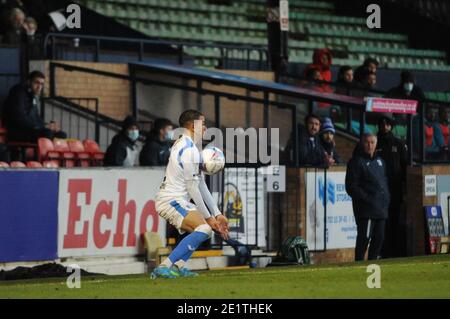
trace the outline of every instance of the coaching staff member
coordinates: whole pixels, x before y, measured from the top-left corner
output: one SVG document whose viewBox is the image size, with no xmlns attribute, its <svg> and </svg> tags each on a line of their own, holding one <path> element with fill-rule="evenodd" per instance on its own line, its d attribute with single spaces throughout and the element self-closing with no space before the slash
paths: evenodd
<svg viewBox="0 0 450 319">
<path fill-rule="evenodd" d="M 378 133 L 377 154 L 386 162 L 386 171 L 388 179 L 389 191 L 391 198 L 389 209 L 389 213 L 386 228 L 385 240 L 383 245 L 382 254 L 383 258 L 401 257 L 406 255 L 406 249 L 404 219 L 402 212 L 403 194 L 406 184 L 407 150 L 406 144 L 398 138 L 396 138 L 392 132 L 395 122 L 393 118 L 387 114 L 383 114 L 378 123 Z"/>
<path fill-rule="evenodd" d="M 368 257 L 371 260 L 380 258 L 380 254 L 383 244 L 386 220 L 388 216 L 388 210 L 390 199 L 385 163 L 381 158 L 376 155 L 377 136 L 373 134 L 365 134 L 362 140 L 362 145 L 358 146 L 347 166 L 346 181 L 346 191 L 352 197 L 353 209 L 357 226 L 357 235 L 355 253 L 355 261 L 363 260 L 370 241 Z"/>
</svg>

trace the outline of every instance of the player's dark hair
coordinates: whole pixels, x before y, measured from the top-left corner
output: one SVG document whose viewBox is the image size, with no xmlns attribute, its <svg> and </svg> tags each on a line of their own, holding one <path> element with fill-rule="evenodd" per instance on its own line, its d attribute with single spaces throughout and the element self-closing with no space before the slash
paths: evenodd
<svg viewBox="0 0 450 319">
<path fill-rule="evenodd" d="M 32 81 L 37 78 L 41 78 L 45 79 L 45 75 L 41 72 L 36 70 L 31 72 L 30 72 L 28 76 L 28 80 Z"/>
<path fill-rule="evenodd" d="M 305 118 L 305 125 L 307 125 L 309 120 L 313 118 L 318 120 L 320 123 L 320 117 L 317 115 L 313 113 L 308 114 Z"/>
<path fill-rule="evenodd" d="M 205 116 L 200 112 L 196 110 L 190 109 L 185 111 L 180 115 L 179 119 L 179 123 L 180 127 L 184 127 L 190 122 L 192 122 L 199 119 L 201 116 Z"/>
</svg>

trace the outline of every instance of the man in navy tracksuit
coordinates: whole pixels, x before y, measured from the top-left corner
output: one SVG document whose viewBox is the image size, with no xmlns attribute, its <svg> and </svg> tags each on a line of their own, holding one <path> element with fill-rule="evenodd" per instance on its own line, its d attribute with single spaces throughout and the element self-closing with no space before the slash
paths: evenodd
<svg viewBox="0 0 450 319">
<path fill-rule="evenodd" d="M 380 258 L 380 254 L 383 243 L 386 219 L 388 218 L 388 211 L 390 199 L 385 163 L 381 158 L 376 155 L 377 136 L 373 134 L 366 134 L 363 138 L 361 144 L 356 148 L 352 158 L 347 165 L 346 184 L 346 191 L 352 197 L 353 209 L 357 226 L 357 236 L 355 252 L 355 261 L 363 260 L 370 241 L 368 259 L 371 260 Z"/>
</svg>

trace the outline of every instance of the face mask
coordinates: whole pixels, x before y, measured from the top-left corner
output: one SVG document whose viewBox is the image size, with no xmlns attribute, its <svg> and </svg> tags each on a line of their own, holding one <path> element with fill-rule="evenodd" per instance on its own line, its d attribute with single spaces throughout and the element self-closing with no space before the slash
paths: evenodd
<svg viewBox="0 0 450 319">
<path fill-rule="evenodd" d="M 133 142 L 137 140 L 139 137 L 139 130 L 130 130 L 132 131 L 128 131 L 128 135 L 129 139 L 133 141 Z"/>
<path fill-rule="evenodd" d="M 404 83 L 403 88 L 404 86 L 404 90 L 408 93 L 409 93 L 413 90 L 414 84 L 412 83 Z"/>
<path fill-rule="evenodd" d="M 167 132 L 166 132 L 165 136 L 165 140 L 168 141 L 169 141 L 173 140 L 174 136 L 174 132 L 175 131 L 171 130 Z"/>
</svg>

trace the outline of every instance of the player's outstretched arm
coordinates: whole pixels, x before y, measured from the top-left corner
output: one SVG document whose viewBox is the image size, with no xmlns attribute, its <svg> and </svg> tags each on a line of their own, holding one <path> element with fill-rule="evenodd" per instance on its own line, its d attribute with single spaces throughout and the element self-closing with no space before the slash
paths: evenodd
<svg viewBox="0 0 450 319">
<path fill-rule="evenodd" d="M 229 229 L 228 222 L 227 218 L 221 213 L 209 190 L 203 177 L 200 178 L 199 187 L 200 191 L 203 199 L 211 212 L 216 219 L 220 226 L 222 235 L 226 241 L 229 237 L 228 232 L 229 234 Z"/>
</svg>

